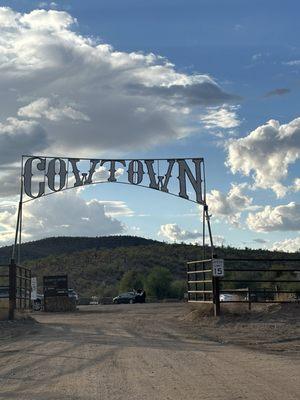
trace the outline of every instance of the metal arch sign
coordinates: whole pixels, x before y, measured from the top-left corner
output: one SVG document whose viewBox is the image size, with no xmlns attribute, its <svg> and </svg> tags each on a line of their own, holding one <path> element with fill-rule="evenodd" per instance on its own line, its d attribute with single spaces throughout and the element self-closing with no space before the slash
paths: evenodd
<svg viewBox="0 0 300 400">
<path fill-rule="evenodd" d="M 109 182 L 135 185 L 157 190 L 174 195 L 199 204 L 205 205 L 205 175 L 203 158 L 146 159 L 98 159 L 74 158 L 39 156 L 22 156 L 22 186 L 24 194 L 27 198 L 24 202 L 36 199 L 54 193 L 69 189 L 93 184 Z"/>
</svg>

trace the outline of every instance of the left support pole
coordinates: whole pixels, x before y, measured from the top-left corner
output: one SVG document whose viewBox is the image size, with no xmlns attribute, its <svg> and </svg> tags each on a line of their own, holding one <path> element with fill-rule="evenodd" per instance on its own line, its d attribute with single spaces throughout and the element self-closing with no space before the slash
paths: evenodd
<svg viewBox="0 0 300 400">
<path fill-rule="evenodd" d="M 23 193 L 23 155 L 22 157 L 21 165 L 20 188 L 20 198 L 18 208 L 16 228 L 15 234 L 15 238 L 12 250 L 12 254 L 9 266 L 9 320 L 13 320 L 15 316 L 16 303 L 17 291 L 17 266 L 15 261 L 17 245 L 18 247 L 18 263 L 20 266 L 20 251 L 21 241 L 22 219 Z"/>
</svg>

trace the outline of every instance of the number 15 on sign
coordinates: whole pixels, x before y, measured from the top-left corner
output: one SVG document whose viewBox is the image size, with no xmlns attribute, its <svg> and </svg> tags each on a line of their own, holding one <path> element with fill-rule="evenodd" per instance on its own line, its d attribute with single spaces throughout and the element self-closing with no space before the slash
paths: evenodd
<svg viewBox="0 0 300 400">
<path fill-rule="evenodd" d="M 224 260 L 222 259 L 214 259 L 212 263 L 213 276 L 216 277 L 223 277 L 224 275 Z"/>
</svg>

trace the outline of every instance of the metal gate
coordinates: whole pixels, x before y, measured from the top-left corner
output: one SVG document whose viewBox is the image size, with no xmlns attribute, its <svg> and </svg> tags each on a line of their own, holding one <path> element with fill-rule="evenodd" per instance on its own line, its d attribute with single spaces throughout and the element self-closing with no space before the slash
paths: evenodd
<svg viewBox="0 0 300 400">
<path fill-rule="evenodd" d="M 217 317 L 220 313 L 219 280 L 218 277 L 213 276 L 213 259 L 208 259 L 204 260 L 193 261 L 187 262 L 187 284 L 188 302 L 209 303 L 214 304 L 214 313 Z"/>
<path fill-rule="evenodd" d="M 31 270 L 22 266 L 18 265 L 12 262 L 8 267 L 9 275 L 9 289 L 8 293 L 9 301 L 9 319 L 13 320 L 15 316 L 15 311 L 20 311 L 29 310 L 31 307 Z"/>
<path fill-rule="evenodd" d="M 251 303 L 300 303 L 300 259 L 292 258 L 284 258 L 278 259 L 272 258 L 226 258 L 224 261 L 224 276 L 214 276 L 213 267 L 214 259 L 187 262 L 187 272 L 188 302 L 206 303 L 210 303 L 214 305 L 214 315 L 220 315 L 220 307 L 222 303 L 246 303 L 251 310 Z"/>
</svg>

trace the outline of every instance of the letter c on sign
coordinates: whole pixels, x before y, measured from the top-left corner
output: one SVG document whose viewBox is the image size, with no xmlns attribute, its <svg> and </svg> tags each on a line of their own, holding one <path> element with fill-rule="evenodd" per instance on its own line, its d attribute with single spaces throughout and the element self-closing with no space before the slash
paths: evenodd
<svg viewBox="0 0 300 400">
<path fill-rule="evenodd" d="M 39 190 L 37 195 L 33 195 L 32 192 L 32 186 L 31 188 L 33 174 L 32 173 L 32 165 L 33 161 L 38 160 L 40 161 L 37 164 L 37 169 L 40 171 L 45 171 L 46 161 L 46 160 L 39 157 L 34 157 L 27 159 L 27 160 L 24 167 L 24 190 L 27 196 L 28 196 L 33 199 L 39 198 L 40 197 L 44 194 L 45 190 L 45 183 L 43 182 L 39 182 Z"/>
</svg>

